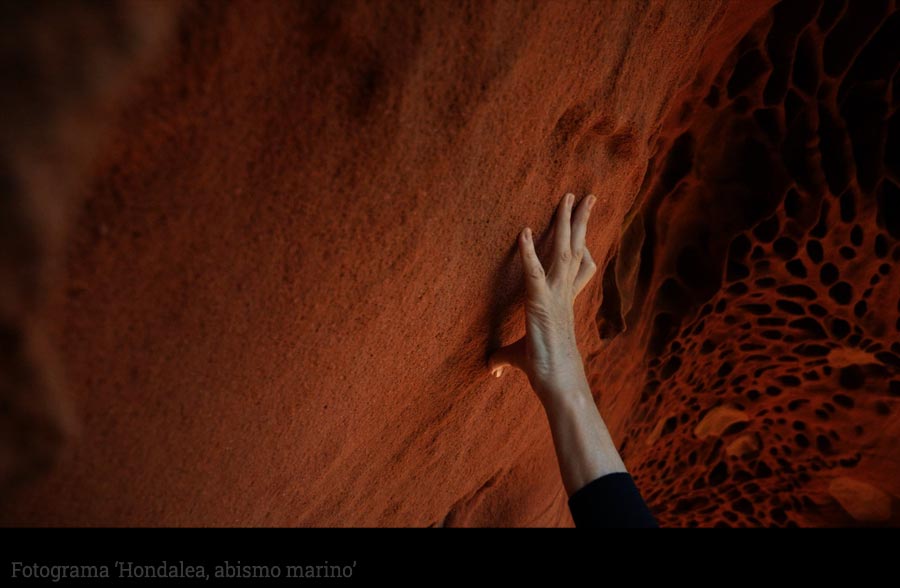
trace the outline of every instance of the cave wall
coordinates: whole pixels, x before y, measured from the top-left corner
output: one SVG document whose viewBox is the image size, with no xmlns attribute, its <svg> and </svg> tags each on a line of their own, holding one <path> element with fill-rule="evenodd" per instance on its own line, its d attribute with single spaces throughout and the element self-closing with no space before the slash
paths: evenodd
<svg viewBox="0 0 900 588">
<path fill-rule="evenodd" d="M 58 326 L 48 311 L 51 299 L 64 289 L 63 253 L 73 211 L 79 202 L 78 190 L 116 109 L 116 98 L 167 40 L 179 8 L 175 4 L 137 0 L 97 3 L 42 1 L 4 3 L 0 20 L 0 289 L 0 495 L 5 496 L 51 466 L 79 426 L 72 398 L 61 372 L 59 342 L 50 331 Z"/>
<path fill-rule="evenodd" d="M 123 95 L 88 169 L 67 194 L 68 229 L 30 262 L 35 267 L 62 266 L 33 312 L 62 365 L 56 394 L 71 404 L 75 429 L 58 444 L 54 465 L 11 491 L 3 521 L 23 525 L 571 525 L 544 415 L 521 373 L 494 380 L 484 367 L 489 351 L 522 335 L 521 275 L 514 237 L 526 223 L 542 235 L 563 192 L 599 194 L 587 242 L 604 270 L 577 300 L 578 335 L 597 402 L 652 508 L 665 524 L 839 524 L 896 521 L 897 474 L 890 468 L 897 431 L 897 256 L 896 91 L 895 3 L 862 3 L 770 2 L 657 1 L 616 3 L 434 2 L 194 2 L 180 5 L 168 44 Z M 37 353 L 18 362 L 39 372 L 46 357 Z"/>
<path fill-rule="evenodd" d="M 623 319 L 608 307 L 606 324 L 631 326 L 638 331 L 616 342 L 625 358 L 644 357 L 648 369 L 634 368 L 620 384 L 618 396 L 634 400 L 622 414 L 625 452 L 662 523 L 684 525 L 811 525 L 896 524 L 900 480 L 896 466 L 900 427 L 900 284 L 895 265 L 900 257 L 900 151 L 897 114 L 900 17 L 893 2 L 826 2 L 810 1 L 783 2 L 753 26 L 714 77 L 698 77 L 664 126 L 648 180 L 620 251 L 623 262 L 616 281 L 634 302 Z"/>
</svg>

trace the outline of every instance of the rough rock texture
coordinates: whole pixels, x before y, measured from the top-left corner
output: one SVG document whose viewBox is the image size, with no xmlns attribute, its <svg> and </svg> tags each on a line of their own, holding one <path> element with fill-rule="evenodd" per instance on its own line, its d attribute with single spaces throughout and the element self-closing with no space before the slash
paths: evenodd
<svg viewBox="0 0 900 588">
<path fill-rule="evenodd" d="M 664 525 L 897 523 L 900 370 L 898 260 L 897 16 L 895 2 L 781 2 L 708 1 L 576 2 L 246 2 L 187 3 L 159 63 L 131 88 L 84 182 L 67 197 L 76 211 L 63 248 L 57 231 L 15 218 L 43 249 L 26 263 L 29 272 L 65 259 L 65 273 L 41 287 L 47 299 L 28 308 L 42 323 L 30 330 L 4 306 L 4 340 L 41 332 L 62 357 L 64 384 L 43 415 L 68 398 L 80 427 L 51 470 L 9 496 L 1 517 L 12 524 L 273 525 L 571 525 L 544 415 L 521 374 L 492 379 L 484 366 L 488 352 L 522 334 L 521 271 L 514 249 L 515 234 L 527 223 L 541 235 L 564 192 L 600 194 L 587 241 L 604 270 L 577 300 L 579 339 L 599 405 L 646 497 Z M 3 417 L 31 430 L 6 401 L 31 394 L 29 382 L 12 378 L 4 347 Z M 4 188 L 22 172 L 10 164 L 17 142 L 5 144 Z M 3 204 L 36 201 L 45 185 L 15 191 Z M 33 354 L 15 364 L 43 374 L 45 355 Z"/>
<path fill-rule="evenodd" d="M 611 280 L 627 292 L 624 324 L 637 330 L 617 338 L 602 362 L 647 360 L 646 376 L 640 367 L 620 373 L 614 396 L 625 404 L 617 414 L 627 459 L 663 525 L 813 525 L 900 522 L 895 496 L 900 496 L 900 452 L 900 276 L 895 264 L 900 258 L 900 118 L 897 113 L 900 16 L 893 2 L 783 2 L 751 28 L 715 76 L 699 75 L 665 125 L 642 198 L 629 224 Z M 606 325 L 622 324 L 621 311 L 608 306 Z"/>
</svg>

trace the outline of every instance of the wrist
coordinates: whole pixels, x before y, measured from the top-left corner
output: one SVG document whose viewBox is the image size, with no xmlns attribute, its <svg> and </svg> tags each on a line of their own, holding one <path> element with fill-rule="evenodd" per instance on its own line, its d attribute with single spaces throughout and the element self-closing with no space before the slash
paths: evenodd
<svg viewBox="0 0 900 588">
<path fill-rule="evenodd" d="M 578 370 L 578 374 L 564 381 L 545 385 L 537 389 L 538 395 L 547 412 L 555 411 L 572 408 L 580 409 L 589 404 L 594 405 L 593 397 L 582 367 Z"/>
</svg>

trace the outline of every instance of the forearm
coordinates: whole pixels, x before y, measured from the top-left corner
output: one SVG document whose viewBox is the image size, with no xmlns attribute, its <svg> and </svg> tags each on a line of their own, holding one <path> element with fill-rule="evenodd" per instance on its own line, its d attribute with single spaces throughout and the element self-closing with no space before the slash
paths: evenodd
<svg viewBox="0 0 900 588">
<path fill-rule="evenodd" d="M 548 418 L 563 483 L 569 497 L 568 503 L 575 526 L 608 527 L 656 526 L 656 522 L 627 471 L 593 399 L 577 344 L 575 329 L 574 299 L 598 269 L 585 243 L 587 220 L 596 198 L 592 195 L 583 199 L 573 217 L 574 194 L 568 193 L 558 207 L 553 232 L 553 252 L 547 272 L 538 256 L 530 229 L 525 227 L 518 239 L 526 289 L 526 332 L 524 337 L 495 351 L 488 362 L 493 375 L 501 377 L 505 366 L 512 365 L 524 371 L 542 404 Z"/>
<path fill-rule="evenodd" d="M 607 474 L 618 472 L 626 472 L 625 466 L 605 425 L 594 402 L 587 380 L 585 379 L 568 390 L 559 390 L 543 395 L 543 402 L 553 438 L 563 483 L 569 496 L 593 480 Z"/>
</svg>

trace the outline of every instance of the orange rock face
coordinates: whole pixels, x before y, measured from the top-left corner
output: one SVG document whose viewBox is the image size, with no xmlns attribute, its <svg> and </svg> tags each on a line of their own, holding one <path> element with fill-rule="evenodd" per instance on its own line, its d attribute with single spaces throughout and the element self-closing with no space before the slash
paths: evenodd
<svg viewBox="0 0 900 588">
<path fill-rule="evenodd" d="M 639 208 L 627 231 L 634 236 L 621 251 L 617 276 L 638 274 L 630 282 L 620 279 L 634 303 L 623 312 L 629 329 L 615 345 L 617 354 L 648 361 L 624 375 L 617 395 L 634 400 L 622 414 L 627 458 L 663 524 L 818 525 L 900 521 L 893 496 L 900 496 L 900 474 L 895 467 L 900 431 L 900 278 L 895 265 L 900 256 L 900 153 L 897 102 L 900 17 L 891 3 L 784 2 L 752 27 L 713 78 L 699 78 L 666 123 Z M 623 322 L 610 305 L 608 325 Z"/>
<path fill-rule="evenodd" d="M 191 4 L 178 13 L 169 43 L 105 119 L 109 126 L 83 179 L 67 183 L 68 231 L 28 231 L 36 255 L 4 263 L 3 307 L 7 419 L 19 427 L 4 443 L 4 479 L 27 480 L 6 491 L 3 522 L 22 525 L 571 525 L 545 417 L 521 373 L 492 379 L 484 362 L 494 348 L 523 334 L 522 285 L 514 237 L 526 224 L 542 235 L 563 192 L 599 194 L 587 241 L 603 270 L 576 302 L 579 340 L 599 407 L 654 512 L 665 525 L 897 524 L 900 369 L 900 187 L 896 2 L 658 0 L 647 3 L 404 2 Z M 61 356 L 62 376 L 29 405 L 31 381 L 14 374 L 41 373 L 49 356 L 15 347 L 40 337 Z M 9 176 L 34 177 L 41 158 L 22 155 L 21 141 L 3 141 Z M 47 274 L 42 302 L 25 305 L 31 290 L 9 286 L 37 271 Z M 56 451 L 54 465 L 39 475 L 24 461 L 41 438 L 40 464 Z M 16 198 L 35 203 L 46 184 L 24 184 Z M 14 226 L 34 228 L 26 214 Z"/>
</svg>

